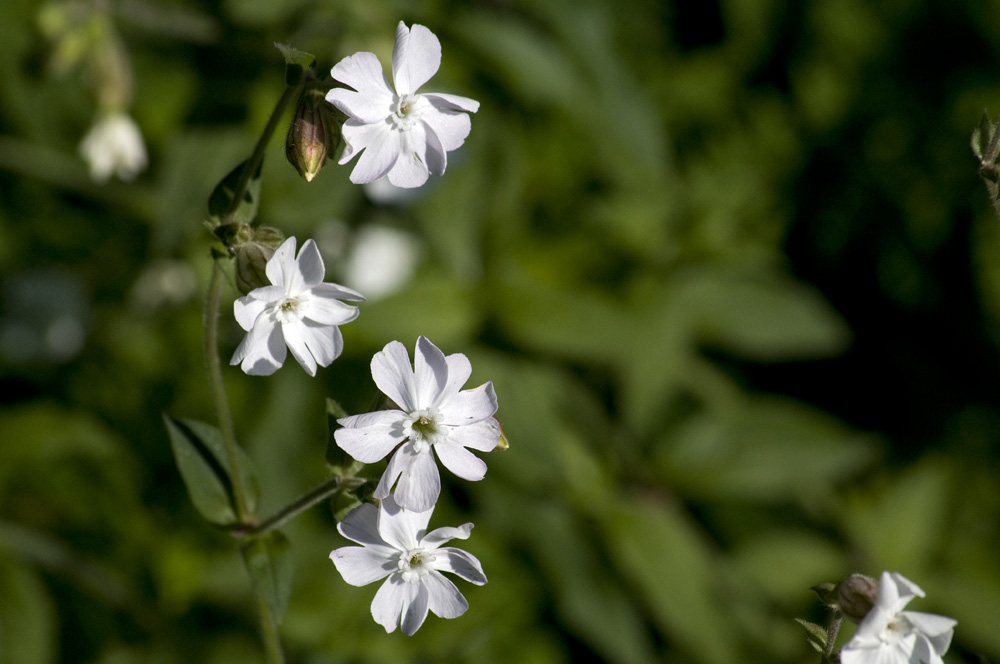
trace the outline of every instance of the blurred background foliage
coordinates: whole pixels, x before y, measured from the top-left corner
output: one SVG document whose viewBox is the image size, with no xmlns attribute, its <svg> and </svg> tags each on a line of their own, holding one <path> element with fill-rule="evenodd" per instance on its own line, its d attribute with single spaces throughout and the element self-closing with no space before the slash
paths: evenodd
<svg viewBox="0 0 1000 664">
<path fill-rule="evenodd" d="M 248 154 L 284 84 L 279 41 L 317 54 L 322 71 L 357 50 L 372 50 L 388 63 L 396 21 L 424 23 L 443 41 L 443 68 L 428 87 L 481 100 L 466 147 L 452 154 L 447 174 L 409 197 L 353 186 L 333 161 L 309 185 L 283 160 L 280 130 L 264 163 L 260 222 L 321 244 L 331 278 L 354 286 L 363 270 L 401 268 L 394 291 L 372 299 L 345 332 L 346 354 L 313 380 L 292 363 L 269 379 L 226 372 L 239 437 L 259 468 L 265 515 L 326 478 L 326 396 L 365 411 L 376 393 L 367 370 L 371 354 L 394 338 L 411 347 L 418 334 L 473 360 L 473 384 L 494 380 L 510 451 L 488 455 L 489 474 L 480 484 L 450 482 L 431 525 L 477 524 L 467 548 L 482 560 L 491 584 L 462 588 L 472 607 L 460 620 L 429 619 L 416 636 L 388 635 L 368 615 L 375 588 L 348 587 L 326 558 L 342 541 L 328 507 L 316 508 L 288 526 L 298 572 L 282 632 L 290 662 L 691 662 L 815 662 L 795 618 L 825 619 L 808 587 L 856 572 L 900 571 L 929 593 L 910 608 L 953 615 L 959 623 L 949 661 L 1000 660 L 1000 353 L 1000 228 L 977 177 L 967 138 L 985 106 L 1000 110 L 1000 3 L 993 0 L 680 0 L 430 0 L 426 2 L 306 0 L 121 0 L 72 5 L 109 16 L 135 73 L 132 112 L 146 138 L 151 166 L 133 182 L 92 182 L 77 149 L 97 110 L 86 76 L 55 67 L 55 44 L 43 36 L 41 14 L 57 5 L 5 0 L 0 8 L 0 329 L 0 663 L 262 662 L 248 582 L 231 538 L 201 521 L 189 502 L 170 453 L 160 413 L 212 421 L 200 349 L 201 307 L 210 265 L 205 202 L 214 184 Z M 362 236 L 394 230 L 407 250 L 381 267 L 358 253 Z M 243 333 L 224 316 L 221 354 L 227 359 Z"/>
</svg>

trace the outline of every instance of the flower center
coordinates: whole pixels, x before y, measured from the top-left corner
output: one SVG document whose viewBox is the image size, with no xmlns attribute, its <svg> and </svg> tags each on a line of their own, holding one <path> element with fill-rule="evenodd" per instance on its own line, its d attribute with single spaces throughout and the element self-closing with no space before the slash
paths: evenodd
<svg viewBox="0 0 1000 664">
<path fill-rule="evenodd" d="M 300 303 L 298 299 L 294 298 L 287 298 L 275 304 L 274 315 L 276 320 L 281 323 L 285 323 L 295 321 L 302 318 L 302 312 L 299 311 Z"/>
<path fill-rule="evenodd" d="M 432 569 L 431 564 L 437 557 L 432 553 L 424 549 L 415 549 L 401 553 L 398 560 L 397 567 L 402 576 L 403 580 L 407 582 L 413 582 L 418 581 Z"/>
<path fill-rule="evenodd" d="M 433 445 L 438 434 L 437 411 L 433 408 L 415 411 L 410 414 L 405 428 L 408 429 L 408 436 L 414 447 L 414 452 L 419 453 L 429 448 Z"/>
<path fill-rule="evenodd" d="M 390 118 L 394 127 L 401 130 L 409 130 L 416 122 L 418 113 L 415 110 L 417 98 L 415 95 L 402 95 L 396 97 L 391 108 L 392 114 Z"/>
<path fill-rule="evenodd" d="M 912 630 L 912 626 L 905 616 L 897 614 L 888 623 L 882 639 L 885 643 L 897 642 L 909 634 Z"/>
</svg>

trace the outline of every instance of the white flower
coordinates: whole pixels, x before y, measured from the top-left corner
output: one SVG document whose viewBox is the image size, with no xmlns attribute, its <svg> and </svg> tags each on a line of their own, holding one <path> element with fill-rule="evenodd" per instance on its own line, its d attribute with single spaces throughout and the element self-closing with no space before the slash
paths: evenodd
<svg viewBox="0 0 1000 664">
<path fill-rule="evenodd" d="M 112 174 L 116 174 L 121 180 L 130 181 L 147 166 L 147 154 L 141 133 L 135 122 L 128 114 L 119 112 L 107 115 L 94 123 L 80 145 L 80 154 L 90 166 L 91 177 L 96 181 L 103 182 L 109 179 Z"/>
<path fill-rule="evenodd" d="M 250 375 L 270 375 L 280 368 L 286 358 L 286 345 L 300 365 L 311 375 L 315 376 L 317 365 L 326 367 L 342 352 L 343 340 L 338 326 L 354 320 L 358 314 L 357 307 L 345 304 L 338 300 L 363 301 L 363 296 L 351 289 L 331 283 L 323 283 L 325 267 L 317 246 L 310 238 L 295 258 L 296 239 L 290 236 L 266 263 L 265 273 L 273 285 L 255 289 L 246 296 L 235 301 L 234 312 L 238 323 L 248 332 L 232 357 L 231 364 L 241 364 L 243 370 Z"/>
<path fill-rule="evenodd" d="M 353 246 L 343 262 L 342 266 L 344 281 L 366 293 L 370 301 L 382 298 L 397 292 L 411 279 L 417 267 L 421 252 L 421 246 L 417 237 L 410 232 L 384 225 L 368 224 L 357 229 L 353 239 Z"/>
<path fill-rule="evenodd" d="M 405 634 L 412 635 L 423 623 L 429 610 L 440 617 L 452 619 L 463 614 L 469 606 L 459 589 L 441 573 L 450 572 L 476 585 L 484 585 L 487 580 L 480 563 L 474 556 L 461 549 L 440 546 L 454 538 L 467 539 L 474 524 L 467 523 L 459 527 L 446 527 L 427 532 L 426 528 L 434 508 L 420 512 L 402 510 L 390 496 L 382 500 L 379 509 L 367 503 L 353 510 L 338 526 L 339 533 L 363 547 L 349 546 L 334 550 L 329 556 L 347 583 L 356 586 L 363 586 L 388 576 L 376 594 L 371 606 L 372 617 L 390 633 L 399 625 Z"/>
<path fill-rule="evenodd" d="M 333 88 L 325 98 L 350 117 L 343 126 L 345 146 L 339 163 L 344 164 L 363 151 L 350 177 L 355 184 L 369 183 L 387 174 L 391 183 L 400 187 L 418 187 L 426 182 L 429 173 L 443 175 L 447 162 L 446 153 L 460 147 L 470 132 L 471 121 L 463 111 L 476 112 L 480 102 L 464 97 L 437 93 L 416 93 L 438 71 L 441 59 L 441 45 L 436 36 L 424 26 L 414 25 L 411 31 L 401 21 L 397 27 L 392 62 L 394 86 L 389 83 L 376 56 L 369 52 L 361 52 L 341 60 L 331 71 L 331 77 L 355 89 Z"/>
<path fill-rule="evenodd" d="M 380 411 L 338 419 L 343 428 L 335 432 L 336 444 L 362 463 L 372 463 L 386 457 L 399 443 L 403 443 L 392 457 L 374 493 L 375 498 L 386 498 L 398 478 L 395 501 L 406 509 L 420 512 L 431 508 L 441 492 L 440 475 L 432 453 L 432 448 L 444 466 L 463 479 L 475 481 L 484 478 L 487 465 L 466 448 L 487 452 L 494 449 L 499 442 L 500 428 L 493 416 L 497 409 L 496 395 L 490 381 L 474 389 L 460 390 L 471 374 L 471 365 L 464 354 L 445 355 L 422 335 L 416 343 L 415 368 L 411 368 L 407 351 L 401 342 L 393 341 L 373 357 L 371 368 L 375 384 L 401 409 Z"/>
<path fill-rule="evenodd" d="M 942 656 L 949 648 L 956 620 L 939 615 L 902 610 L 914 596 L 924 597 L 924 593 L 918 586 L 897 573 L 882 572 L 877 601 L 859 625 L 854 637 L 841 650 L 841 664 L 943 664 Z"/>
</svg>

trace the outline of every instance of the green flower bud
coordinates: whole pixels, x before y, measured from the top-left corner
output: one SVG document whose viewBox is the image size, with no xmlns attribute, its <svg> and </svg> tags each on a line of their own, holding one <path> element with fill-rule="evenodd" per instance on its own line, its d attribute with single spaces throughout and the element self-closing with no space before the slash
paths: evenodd
<svg viewBox="0 0 1000 664">
<path fill-rule="evenodd" d="M 266 273 L 266 264 L 276 249 L 285 239 L 283 233 L 277 229 L 264 226 L 255 228 L 245 223 L 233 223 L 220 226 L 214 230 L 215 235 L 225 244 L 230 253 L 235 259 L 235 278 L 237 287 L 244 295 L 257 288 L 271 285 Z"/>
<path fill-rule="evenodd" d="M 861 622 L 875 603 L 879 592 L 879 582 L 874 578 L 855 573 L 840 582 L 837 586 L 837 603 L 840 610 L 848 619 L 857 624 Z"/>
<path fill-rule="evenodd" d="M 339 142 L 340 130 L 333 107 L 326 101 L 321 90 L 309 87 L 300 97 L 293 120 L 286 138 L 286 156 L 288 160 L 308 182 L 313 179 L 326 162 L 328 155 L 333 153 Z"/>
</svg>

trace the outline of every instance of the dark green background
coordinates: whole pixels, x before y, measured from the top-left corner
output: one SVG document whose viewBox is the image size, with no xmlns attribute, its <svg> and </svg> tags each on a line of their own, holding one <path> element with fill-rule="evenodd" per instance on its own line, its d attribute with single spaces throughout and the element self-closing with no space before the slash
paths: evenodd
<svg viewBox="0 0 1000 664">
<path fill-rule="evenodd" d="M 309 185 L 284 161 L 279 134 L 264 165 L 260 220 L 301 238 L 328 238 L 338 227 L 380 223 L 417 232 L 425 247 L 418 273 L 401 293 L 363 305 L 359 320 L 344 327 L 346 354 L 312 380 L 291 360 L 271 379 L 225 369 L 239 437 L 258 466 L 267 514 L 325 478 L 326 396 L 363 411 L 376 393 L 367 370 L 371 355 L 393 338 L 411 347 L 419 334 L 473 361 L 472 385 L 494 380 L 510 451 L 490 453 L 487 478 L 475 484 L 449 480 L 431 526 L 477 524 L 465 548 L 482 559 L 490 584 L 462 587 L 472 608 L 459 620 L 429 619 L 416 636 L 386 635 L 367 612 L 376 587 L 348 587 L 326 557 L 343 542 L 325 505 L 289 525 L 298 572 L 282 633 L 290 662 L 688 662 L 700 664 L 816 662 L 794 617 L 824 619 L 808 586 L 859 572 L 900 571 L 929 593 L 909 608 L 944 613 L 959 620 L 949 662 L 1000 661 L 1000 355 L 1000 232 L 967 143 L 985 107 L 1000 113 L 1000 3 L 983 0 L 689 1 L 510 0 L 352 3 L 314 0 L 124 1 L 110 3 L 136 75 L 134 113 L 149 146 L 151 167 L 132 184 L 91 182 L 76 148 L 96 112 L 92 93 L 80 75 L 52 76 L 36 20 L 40 2 L 6 0 L 0 8 L 0 380 L 6 395 L 0 409 L 0 663 L 260 662 L 251 592 L 231 538 L 199 520 L 175 468 L 160 413 L 212 421 L 200 349 L 201 303 L 210 267 L 205 201 L 215 183 L 248 154 L 284 86 L 277 40 L 317 54 L 322 70 L 357 50 L 373 50 L 387 64 L 397 21 L 425 24 L 442 39 L 443 67 L 426 89 L 470 96 L 483 103 L 464 147 L 449 156 L 449 169 L 405 205 L 377 205 L 333 162 Z M 43 341 L 60 321 L 84 332 L 78 350 Z M 242 333 L 226 314 L 220 350 L 227 359 Z M 337 262 L 328 256 L 328 278 L 339 279 Z"/>
</svg>

